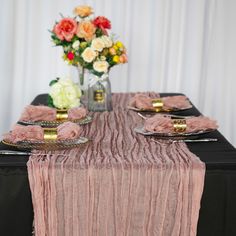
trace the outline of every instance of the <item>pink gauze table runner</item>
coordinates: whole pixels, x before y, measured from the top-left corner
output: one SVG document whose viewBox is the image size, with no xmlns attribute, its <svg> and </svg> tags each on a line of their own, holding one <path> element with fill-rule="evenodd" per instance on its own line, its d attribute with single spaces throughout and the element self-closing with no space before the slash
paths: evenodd
<svg viewBox="0 0 236 236">
<path fill-rule="evenodd" d="M 92 139 L 89 143 L 75 149 L 62 151 L 34 151 L 27 164 L 34 211 L 36 236 L 123 236 L 154 236 L 167 236 L 171 235 L 188 236 L 196 235 L 198 217 L 204 182 L 205 166 L 196 155 L 190 152 L 185 143 L 155 143 L 149 138 L 135 133 L 133 129 L 144 121 L 133 111 L 127 110 L 126 106 L 132 94 L 114 94 L 113 99 L 113 112 L 94 113 L 92 124 L 84 126 L 83 135 Z"/>
</svg>

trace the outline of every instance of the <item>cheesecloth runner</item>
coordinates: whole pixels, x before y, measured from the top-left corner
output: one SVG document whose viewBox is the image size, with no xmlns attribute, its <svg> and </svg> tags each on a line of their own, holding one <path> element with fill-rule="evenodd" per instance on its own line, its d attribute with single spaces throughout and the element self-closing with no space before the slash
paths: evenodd
<svg viewBox="0 0 236 236">
<path fill-rule="evenodd" d="M 36 236 L 135 236 L 178 236 L 192 236 L 196 234 L 200 203 L 203 190 L 205 170 L 205 165 L 197 156 L 190 152 L 185 143 L 169 143 L 163 142 L 157 143 L 148 138 L 134 132 L 134 127 L 143 123 L 142 119 L 133 111 L 125 109 L 132 94 L 114 94 L 113 99 L 113 112 L 94 113 L 92 123 L 83 127 L 83 136 L 91 138 L 90 142 L 72 150 L 54 151 L 34 151 L 27 164 L 34 211 Z"/>
</svg>

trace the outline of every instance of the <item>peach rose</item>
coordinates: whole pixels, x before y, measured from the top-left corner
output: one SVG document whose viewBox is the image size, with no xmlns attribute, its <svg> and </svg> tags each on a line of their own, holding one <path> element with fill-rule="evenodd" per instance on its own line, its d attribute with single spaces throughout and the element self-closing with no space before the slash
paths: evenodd
<svg viewBox="0 0 236 236">
<path fill-rule="evenodd" d="M 83 21 L 80 23 L 79 24 L 77 28 L 76 34 L 79 38 L 83 38 L 87 41 L 88 41 L 92 40 L 95 34 L 96 29 L 94 25 L 89 21 Z"/>
<path fill-rule="evenodd" d="M 64 18 L 58 22 L 54 27 L 53 31 L 60 40 L 65 40 L 69 42 L 71 41 L 76 32 L 77 27 L 77 23 L 74 19 L 70 18 Z"/>
<path fill-rule="evenodd" d="M 88 47 L 88 48 L 85 49 L 81 55 L 84 61 L 90 63 L 94 60 L 97 55 L 97 53 L 92 49 Z"/>
<path fill-rule="evenodd" d="M 93 13 L 93 9 L 89 6 L 83 5 L 85 6 L 79 6 L 74 9 L 74 14 L 81 17 L 82 18 L 86 17 L 92 14 Z"/>
</svg>

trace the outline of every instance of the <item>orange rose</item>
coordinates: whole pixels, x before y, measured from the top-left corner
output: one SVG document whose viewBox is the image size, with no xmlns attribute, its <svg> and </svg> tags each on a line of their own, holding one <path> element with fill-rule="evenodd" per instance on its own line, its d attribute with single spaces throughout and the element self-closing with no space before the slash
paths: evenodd
<svg viewBox="0 0 236 236">
<path fill-rule="evenodd" d="M 79 6 L 74 9 L 74 14 L 80 16 L 82 18 L 86 17 L 92 14 L 93 13 L 93 9 L 91 7 L 87 6 Z"/>
<path fill-rule="evenodd" d="M 79 24 L 77 28 L 76 34 L 79 38 L 83 38 L 87 41 L 88 41 L 92 40 L 95 34 L 96 29 L 94 25 L 89 21 L 83 21 L 80 23 Z"/>
</svg>

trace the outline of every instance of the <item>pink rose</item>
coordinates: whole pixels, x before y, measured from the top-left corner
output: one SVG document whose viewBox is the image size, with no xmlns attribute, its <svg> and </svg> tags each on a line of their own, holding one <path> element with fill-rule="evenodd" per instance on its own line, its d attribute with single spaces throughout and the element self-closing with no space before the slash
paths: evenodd
<svg viewBox="0 0 236 236">
<path fill-rule="evenodd" d="M 60 40 L 65 40 L 69 42 L 71 41 L 76 32 L 77 28 L 77 23 L 74 19 L 70 18 L 64 18 L 55 25 L 53 31 Z"/>
</svg>

